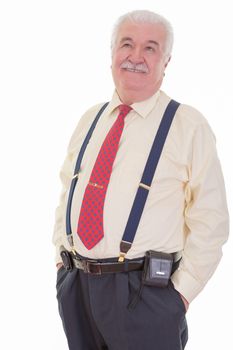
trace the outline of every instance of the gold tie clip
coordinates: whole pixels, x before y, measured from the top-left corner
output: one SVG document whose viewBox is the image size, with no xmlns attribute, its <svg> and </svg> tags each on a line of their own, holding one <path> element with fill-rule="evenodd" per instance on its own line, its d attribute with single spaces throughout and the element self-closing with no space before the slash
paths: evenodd
<svg viewBox="0 0 233 350">
<path fill-rule="evenodd" d="M 101 185 L 96 184 L 98 183 L 89 182 L 89 186 L 90 185 L 97 188 L 103 189 L 103 186 Z"/>
</svg>

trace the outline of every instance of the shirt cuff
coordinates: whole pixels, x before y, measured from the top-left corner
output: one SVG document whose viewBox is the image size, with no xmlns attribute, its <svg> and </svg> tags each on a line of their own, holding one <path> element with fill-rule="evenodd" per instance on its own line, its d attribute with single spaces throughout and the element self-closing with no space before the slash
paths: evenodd
<svg viewBox="0 0 233 350">
<path fill-rule="evenodd" d="M 189 303 L 193 301 L 193 300 L 200 292 L 204 287 L 204 285 L 202 284 L 194 278 L 191 274 L 184 270 L 178 268 L 173 274 L 171 277 L 172 283 L 174 284 L 174 288 L 183 296 L 185 297 L 185 298 Z"/>
</svg>

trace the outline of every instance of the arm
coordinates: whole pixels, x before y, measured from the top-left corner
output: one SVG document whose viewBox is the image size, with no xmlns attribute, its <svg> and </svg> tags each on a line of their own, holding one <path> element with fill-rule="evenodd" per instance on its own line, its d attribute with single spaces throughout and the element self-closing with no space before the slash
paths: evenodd
<svg viewBox="0 0 233 350">
<path fill-rule="evenodd" d="M 186 205 L 184 214 L 187 234 L 185 238 L 185 244 L 181 263 L 179 269 L 173 274 L 172 279 L 175 287 L 188 302 L 191 302 L 203 288 L 214 272 L 222 256 L 222 246 L 228 238 L 228 215 L 223 177 L 216 150 L 214 137 L 207 123 L 204 122 L 197 127 L 193 140 L 192 149 L 190 159 L 190 172 L 189 181 L 186 185 L 185 191 L 186 201 Z"/>
<path fill-rule="evenodd" d="M 60 255 L 60 245 L 64 245 L 65 233 L 65 226 L 64 219 L 65 221 L 66 203 L 66 197 L 68 193 L 73 170 L 72 161 L 72 154 L 68 152 L 66 158 L 62 166 L 60 173 L 60 177 L 62 185 L 62 189 L 60 197 L 59 204 L 55 212 L 55 222 L 53 236 L 52 241 L 55 246 L 56 252 L 55 260 L 58 270 L 62 263 Z"/>
</svg>

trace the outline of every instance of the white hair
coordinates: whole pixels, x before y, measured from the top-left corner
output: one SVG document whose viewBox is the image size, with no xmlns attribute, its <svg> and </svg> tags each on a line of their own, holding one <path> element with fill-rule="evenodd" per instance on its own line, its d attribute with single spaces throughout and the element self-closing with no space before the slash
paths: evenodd
<svg viewBox="0 0 233 350">
<path fill-rule="evenodd" d="M 111 48 L 113 52 L 113 50 L 115 46 L 119 29 L 122 24 L 127 21 L 130 21 L 136 23 L 144 23 L 161 24 L 164 28 L 166 32 L 166 36 L 165 51 L 164 53 L 166 57 L 170 57 L 172 50 L 174 38 L 173 29 L 169 21 L 162 16 L 156 13 L 146 10 L 134 10 L 136 11 L 129 12 L 119 17 L 113 29 L 111 41 Z"/>
</svg>

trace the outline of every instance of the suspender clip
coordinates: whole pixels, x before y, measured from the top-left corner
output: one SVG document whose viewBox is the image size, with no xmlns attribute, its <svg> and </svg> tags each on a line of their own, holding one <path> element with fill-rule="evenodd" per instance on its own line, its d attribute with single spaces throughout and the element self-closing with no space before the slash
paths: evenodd
<svg viewBox="0 0 233 350">
<path fill-rule="evenodd" d="M 76 179 L 77 177 L 77 180 L 79 176 L 79 172 L 75 174 L 74 174 L 72 178 L 72 179 Z"/>
<path fill-rule="evenodd" d="M 74 246 L 73 236 L 74 235 L 71 234 L 67 235 L 67 237 L 69 244 L 71 248 L 72 253 L 75 255 L 76 255 L 75 247 Z"/>
<path fill-rule="evenodd" d="M 71 234 L 67 234 L 67 239 L 70 246 L 70 247 L 74 247 L 73 237 L 72 232 Z"/>
<path fill-rule="evenodd" d="M 120 244 L 120 256 L 119 254 L 118 262 L 124 262 L 125 258 L 125 256 L 131 247 L 132 243 L 127 241 L 122 240 Z"/>
<path fill-rule="evenodd" d="M 123 263 L 125 259 L 125 253 L 121 252 L 120 253 L 120 257 L 119 255 L 118 262 L 119 262 Z"/>
<path fill-rule="evenodd" d="M 149 191 L 150 190 L 150 186 L 149 186 L 145 184 L 141 183 L 140 182 L 139 187 L 141 187 Z"/>
</svg>

